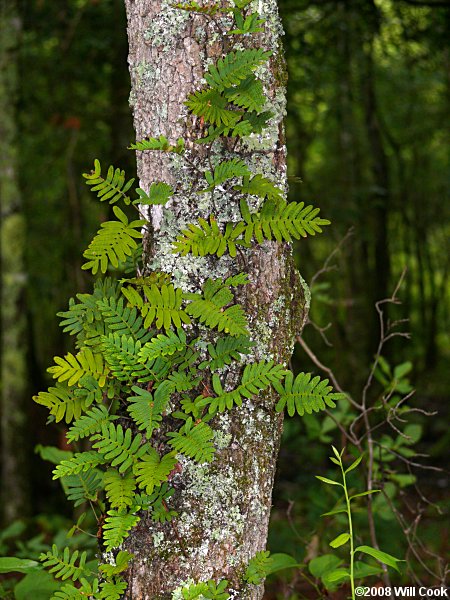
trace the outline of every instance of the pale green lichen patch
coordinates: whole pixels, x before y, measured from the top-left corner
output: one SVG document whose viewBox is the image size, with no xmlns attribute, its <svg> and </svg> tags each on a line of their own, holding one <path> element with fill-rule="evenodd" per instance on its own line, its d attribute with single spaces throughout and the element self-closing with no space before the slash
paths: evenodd
<svg viewBox="0 0 450 600">
<path fill-rule="evenodd" d="M 161 11 L 156 17 L 151 20 L 144 34 L 144 39 L 149 45 L 154 46 L 165 52 L 173 48 L 179 41 L 182 36 L 180 35 L 184 30 L 189 17 L 189 13 L 172 7 L 170 2 L 163 0 L 161 4 Z"/>
</svg>

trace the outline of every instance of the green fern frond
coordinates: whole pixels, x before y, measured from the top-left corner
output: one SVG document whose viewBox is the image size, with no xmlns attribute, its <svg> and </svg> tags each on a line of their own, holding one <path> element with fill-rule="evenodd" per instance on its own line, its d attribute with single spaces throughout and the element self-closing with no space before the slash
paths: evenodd
<svg viewBox="0 0 450 600">
<path fill-rule="evenodd" d="M 152 494 L 155 487 L 166 481 L 170 473 L 178 462 L 173 452 L 165 455 L 161 458 L 156 450 L 149 448 L 148 452 L 143 456 L 141 460 L 134 464 L 133 471 L 136 476 L 137 483 L 140 488 L 145 490 L 146 494 Z"/>
<path fill-rule="evenodd" d="M 186 308 L 186 312 L 200 322 L 211 328 L 217 328 L 219 332 L 223 331 L 233 336 L 248 335 L 246 317 L 242 306 L 236 304 L 227 308 L 223 308 L 233 300 L 233 295 L 227 284 L 220 279 L 213 280 L 209 278 L 203 286 L 203 297 L 199 294 L 187 294 L 184 296 L 193 300 Z"/>
<path fill-rule="evenodd" d="M 261 198 L 268 198 L 271 200 L 282 201 L 284 197 L 284 193 L 282 189 L 277 186 L 269 179 L 260 174 L 258 174 L 251 177 L 245 177 L 243 180 L 243 184 L 234 186 L 234 189 L 244 194 L 255 195 Z"/>
<path fill-rule="evenodd" d="M 127 429 L 124 434 L 122 426 L 111 423 L 107 426 L 103 426 L 101 434 L 97 434 L 93 436 L 92 441 L 97 440 L 93 446 L 102 456 L 104 460 L 110 462 L 111 466 L 119 466 L 119 473 L 123 473 L 129 468 L 147 451 L 148 444 L 141 445 L 142 439 L 141 433 L 133 437 L 131 429 Z"/>
<path fill-rule="evenodd" d="M 161 486 L 156 489 L 150 496 L 147 496 L 149 504 L 147 509 L 151 511 L 151 518 L 156 522 L 162 523 L 169 522 L 174 518 L 178 516 L 178 513 L 174 510 L 169 508 L 168 503 L 169 499 L 174 493 L 174 489 L 168 487 L 168 483 L 164 482 Z"/>
<path fill-rule="evenodd" d="M 86 437 L 88 437 L 97 432 L 101 431 L 102 426 L 111 421 L 116 420 L 118 416 L 109 414 L 108 409 L 103 405 L 94 407 L 75 421 L 68 431 L 66 435 L 68 442 L 72 443 Z"/>
<path fill-rule="evenodd" d="M 144 431 L 147 439 L 151 437 L 154 429 L 158 427 L 162 419 L 162 415 L 167 405 L 170 398 L 170 393 L 173 386 L 169 381 L 163 381 L 156 389 L 153 394 L 150 392 L 137 386 L 133 386 L 131 390 L 137 394 L 128 398 L 130 403 L 126 409 L 138 427 L 139 430 Z"/>
<path fill-rule="evenodd" d="M 209 224 L 206 220 L 199 218 L 198 225 L 188 224 L 189 229 L 182 230 L 173 245 L 173 254 L 180 253 L 182 257 L 191 252 L 194 256 L 199 256 L 216 255 L 220 258 L 227 250 L 231 257 L 235 257 L 237 253 L 237 246 L 240 245 L 248 247 L 250 245 L 243 240 L 238 239 L 245 229 L 245 222 L 235 224 L 227 223 L 225 231 L 221 232 L 214 217 L 210 215 Z"/>
<path fill-rule="evenodd" d="M 191 584 L 182 588 L 181 592 L 183 600 L 201 600 L 205 599 L 210 600 L 228 600 L 231 596 L 225 591 L 228 585 L 228 580 L 222 580 L 217 584 L 212 580 L 205 582 L 200 582 L 196 584 Z"/>
<path fill-rule="evenodd" d="M 112 508 L 116 508 L 122 511 L 133 505 L 134 500 L 134 493 L 136 486 L 136 482 L 132 473 L 130 472 L 122 476 L 116 469 L 109 469 L 104 476 L 104 481 L 107 498 Z"/>
<path fill-rule="evenodd" d="M 98 583 L 98 579 L 94 579 L 91 583 L 86 579 L 82 577 L 79 579 L 80 587 L 78 587 L 72 584 L 66 584 L 52 595 L 51 600 L 87 600 L 90 598 L 99 598 L 98 594 L 100 590 Z"/>
<path fill-rule="evenodd" d="M 164 205 L 167 203 L 174 191 L 171 185 L 163 182 L 154 182 L 150 186 L 148 195 L 142 188 L 137 188 L 136 191 L 139 197 L 137 200 L 133 201 L 134 205 L 138 204 L 149 205 Z"/>
<path fill-rule="evenodd" d="M 236 24 L 236 28 L 232 30 L 227 32 L 227 35 L 244 35 L 254 33 L 258 33 L 264 31 L 262 26 L 266 20 L 256 13 L 252 13 L 244 18 L 241 11 L 237 9 L 233 9 Z"/>
<path fill-rule="evenodd" d="M 114 509 L 108 510 L 103 529 L 103 539 L 106 549 L 108 552 L 115 548 L 119 547 L 122 543 L 129 535 L 130 531 L 140 520 L 140 516 L 129 513 L 124 513 Z"/>
<path fill-rule="evenodd" d="M 71 554 L 70 549 L 66 546 L 61 553 L 56 544 L 53 543 L 52 550 L 41 554 L 39 559 L 54 577 L 64 580 L 71 578 L 73 582 L 79 580 L 82 576 L 86 577 L 91 575 L 91 571 L 85 566 L 87 555 L 86 550 L 80 554 L 77 549 Z"/>
<path fill-rule="evenodd" d="M 127 588 L 127 582 L 120 580 L 114 582 L 110 581 L 106 581 L 100 584 L 101 589 L 100 600 L 120 600 Z"/>
<path fill-rule="evenodd" d="M 232 337 L 228 336 L 227 337 L 219 338 L 215 346 L 212 344 L 208 344 L 208 352 L 212 360 L 205 360 L 199 365 L 199 369 L 203 369 L 208 368 L 212 371 L 219 369 L 230 364 L 234 361 L 238 362 L 242 359 L 241 354 L 247 354 L 250 352 L 250 348 L 255 344 L 246 336 Z"/>
<path fill-rule="evenodd" d="M 195 388 L 199 383 L 201 379 L 200 377 L 195 377 L 195 370 L 194 373 L 188 372 L 178 371 L 170 374 L 168 378 L 168 381 L 172 387 L 172 391 L 180 392 L 185 392 Z"/>
<path fill-rule="evenodd" d="M 238 86 L 224 90 L 224 95 L 228 101 L 239 107 L 257 112 L 261 111 L 264 106 L 266 99 L 264 95 L 262 82 L 251 75 L 240 82 Z"/>
<path fill-rule="evenodd" d="M 100 472 L 95 470 L 90 470 L 90 471 L 64 477 L 61 481 L 68 500 L 74 502 L 75 508 L 88 500 L 95 501 L 97 500 L 98 491 L 103 488 L 103 482 Z"/>
<path fill-rule="evenodd" d="M 87 451 L 85 452 L 77 453 L 71 458 L 62 461 L 53 471 L 53 479 L 64 477 L 81 473 L 87 471 L 105 463 L 106 461 L 99 453 L 92 451 Z"/>
<path fill-rule="evenodd" d="M 139 340 L 143 344 L 151 338 L 151 333 L 143 325 L 143 320 L 136 308 L 131 308 L 124 305 L 124 297 L 118 299 L 111 297 L 97 302 L 97 306 L 103 317 L 105 323 L 110 331 L 121 336 L 124 335 L 131 336 L 135 340 Z"/>
<path fill-rule="evenodd" d="M 131 336 L 111 334 L 107 337 L 103 337 L 101 346 L 104 357 L 112 373 L 116 379 L 122 382 L 128 382 L 135 378 L 139 381 L 155 381 L 161 378 L 167 369 L 160 361 L 147 362 L 139 358 L 139 352 L 141 348 L 141 341 L 135 341 Z"/>
<path fill-rule="evenodd" d="M 243 198 L 240 203 L 242 215 L 246 223 L 244 238 L 248 244 L 254 238 L 258 243 L 262 243 L 265 239 L 270 240 L 274 239 L 279 242 L 283 241 L 292 242 L 292 238 L 298 239 L 323 232 L 321 226 L 328 225 L 329 221 L 318 216 L 320 208 L 313 208 L 311 204 L 307 206 L 302 202 L 298 203 L 274 202 L 267 199 L 260 212 L 251 215 L 247 204 Z"/>
<path fill-rule="evenodd" d="M 213 431 L 206 423 L 202 422 L 195 424 L 190 416 L 178 432 L 170 432 L 167 434 L 170 439 L 168 443 L 172 447 L 177 451 L 201 463 L 206 462 L 212 462 L 215 451 L 212 441 L 213 437 Z"/>
<path fill-rule="evenodd" d="M 285 377 L 286 371 L 282 365 L 276 364 L 272 361 L 263 361 L 246 365 L 242 377 L 240 385 L 232 391 L 224 391 L 218 375 L 213 373 L 212 379 L 213 389 L 217 396 L 216 398 L 199 396 L 196 400 L 197 406 L 209 406 L 209 412 L 213 413 L 217 411 L 222 412 L 226 409 L 231 410 L 234 405 L 241 406 L 244 398 L 250 398 L 262 391 L 275 384 Z"/>
<path fill-rule="evenodd" d="M 97 192 L 97 196 L 100 201 L 104 201 L 108 200 L 111 205 L 119 200 L 123 200 L 126 205 L 129 205 L 131 201 L 126 192 L 130 189 L 134 182 L 134 178 L 126 182 L 125 179 L 125 172 L 112 166 L 109 167 L 106 177 L 103 177 L 101 171 L 101 165 L 99 160 L 95 159 L 94 164 L 94 170 L 89 173 L 84 173 L 83 176 L 86 180 L 86 183 L 90 188 L 92 192 Z"/>
<path fill-rule="evenodd" d="M 84 397 L 77 397 L 71 389 L 64 385 L 57 384 L 56 387 L 51 387 L 46 391 L 39 392 L 38 395 L 33 396 L 33 400 L 37 403 L 47 407 L 52 415 L 55 417 L 55 421 L 59 422 L 64 419 L 66 423 L 70 423 L 75 418 L 77 420 L 88 406 Z"/>
<path fill-rule="evenodd" d="M 333 392 L 333 387 L 328 385 L 329 380 L 325 379 L 321 381 L 319 376 L 312 378 L 311 373 L 300 373 L 294 378 L 293 373 L 289 370 L 283 383 L 279 382 L 274 383 L 274 387 L 280 395 L 280 399 L 276 406 L 277 412 L 282 412 L 287 405 L 288 415 L 292 417 L 296 412 L 301 416 L 324 410 L 328 407 L 335 408 L 337 400 L 345 398 L 345 394 Z"/>
<path fill-rule="evenodd" d="M 270 551 L 260 551 L 250 560 L 244 575 L 244 579 L 249 583 L 255 585 L 260 585 L 269 573 L 271 564 L 273 561 L 270 557 Z"/>
<path fill-rule="evenodd" d="M 139 352 L 139 359 L 142 361 L 149 361 L 162 356 L 172 356 L 176 351 L 180 352 L 187 346 L 186 335 L 182 329 L 178 329 L 176 333 L 170 330 L 165 334 L 159 334 L 151 339 L 153 340 L 143 345 Z"/>
<path fill-rule="evenodd" d="M 134 250 L 137 246 L 136 238 L 141 239 L 143 236 L 141 231 L 136 230 L 141 227 L 147 222 L 143 220 L 137 220 L 129 222 L 125 214 L 117 206 L 113 206 L 113 210 L 118 220 L 102 223 L 101 228 L 96 235 L 83 255 L 88 261 L 81 266 L 83 270 L 91 269 L 94 276 L 100 268 L 101 273 L 106 273 L 109 262 L 114 267 L 118 267 L 120 262 L 125 261 L 127 256 L 131 256 Z"/>
<path fill-rule="evenodd" d="M 215 89 L 209 88 L 192 93 L 188 96 L 188 100 L 185 103 L 189 110 L 198 116 L 203 118 L 209 123 L 213 125 L 222 126 L 233 128 L 243 115 L 243 111 L 237 110 L 231 110 L 227 108 L 228 100 Z"/>
<path fill-rule="evenodd" d="M 216 187 L 232 178 L 249 176 L 250 172 L 248 167 L 244 161 L 236 158 L 222 162 L 214 170 L 212 174 L 210 171 L 205 172 L 205 178 L 210 186 L 202 191 L 203 192 L 211 191 Z"/>
<path fill-rule="evenodd" d="M 89 375 L 99 382 L 100 387 L 104 387 L 109 368 L 105 365 L 101 354 L 94 354 L 90 348 L 85 348 L 75 355 L 68 353 L 64 358 L 58 357 L 54 357 L 55 365 L 46 369 L 59 382 L 67 381 L 69 387 L 76 385 L 84 376 Z"/>
<path fill-rule="evenodd" d="M 199 14 L 213 16 L 219 12 L 223 12 L 225 9 L 218 4 L 209 4 L 202 6 L 198 4 L 195 0 L 191 0 L 188 4 L 180 3 L 172 4 L 171 6 L 178 9 Z"/>
<path fill-rule="evenodd" d="M 182 290 L 171 285 L 163 284 L 159 286 L 155 283 L 150 286 L 146 285 L 142 286 L 142 290 L 145 296 L 145 300 L 136 289 L 131 286 L 122 287 L 122 292 L 131 306 L 135 306 L 140 309 L 141 313 L 144 318 L 144 327 L 148 329 L 156 320 L 156 327 L 159 329 L 163 328 L 167 330 L 173 325 L 177 328 L 180 328 L 182 323 L 189 324 L 191 322 L 186 312 L 181 308 L 183 297 Z"/>
<path fill-rule="evenodd" d="M 110 578 L 121 573 L 127 569 L 130 561 L 134 558 L 134 554 L 122 550 L 118 552 L 115 558 L 115 565 L 106 563 L 99 565 L 100 572 L 104 573 L 106 577 Z"/>
<path fill-rule="evenodd" d="M 159 138 L 155 138 L 151 137 L 130 145 L 129 149 L 141 151 L 158 151 L 181 154 L 184 152 L 184 139 L 179 137 L 175 145 L 170 144 L 168 140 L 165 136 L 161 135 L 160 134 Z"/>
<path fill-rule="evenodd" d="M 254 71 L 260 65 L 266 62 L 273 53 L 267 52 L 260 48 L 256 49 L 251 49 L 239 50 L 230 53 L 216 63 L 209 66 L 208 71 L 204 76 L 208 84 L 213 88 L 221 91 L 234 85 L 238 84 Z"/>
</svg>

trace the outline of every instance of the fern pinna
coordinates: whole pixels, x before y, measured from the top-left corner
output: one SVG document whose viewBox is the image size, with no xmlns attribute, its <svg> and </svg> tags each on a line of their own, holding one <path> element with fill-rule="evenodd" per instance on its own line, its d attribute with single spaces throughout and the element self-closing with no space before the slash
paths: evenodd
<svg viewBox="0 0 450 600">
<path fill-rule="evenodd" d="M 198 292 L 185 291 L 172 273 L 148 272 L 140 264 L 138 277 L 125 277 L 147 224 L 138 207 L 174 203 L 180 190 L 165 182 L 153 182 L 148 189 L 133 189 L 134 179 L 127 180 L 123 171 L 110 166 L 104 175 L 97 159 L 91 172 L 84 175 L 87 184 L 99 201 L 111 203 L 116 220 L 104 222 L 84 254 L 87 261 L 82 267 L 97 276 L 92 294 L 79 294 L 69 302 L 68 310 L 59 313 L 63 330 L 74 337 L 76 350 L 56 359 L 48 371 L 57 382 L 33 399 L 50 410 L 49 420 L 68 424 L 67 441 L 75 447 L 54 468 L 54 475 L 75 505 L 92 506 L 99 521 L 99 535 L 103 549 L 112 553 L 110 563 L 93 569 L 86 567 L 86 555 L 55 547 L 41 557 L 44 566 L 64 582 L 53 598 L 120 598 L 126 587 L 120 576 L 133 557 L 119 548 L 146 511 L 152 520 L 162 522 L 176 520 L 171 483 L 181 459 L 201 463 L 211 463 L 220 449 L 215 438 L 214 420 L 220 413 L 237 409 L 271 387 L 280 395 L 275 410 L 302 415 L 334 406 L 341 395 L 333 393 L 327 382 L 303 373 L 296 375 L 270 360 L 256 360 L 252 353 L 254 345 L 246 312 L 236 299 L 249 282 L 246 275 L 237 271 L 226 277 L 207 278 Z M 174 254 L 212 257 L 218 262 L 225 253 L 233 258 L 250 246 L 270 241 L 289 243 L 320 232 L 330 222 L 318 216 L 319 210 L 301 202 L 286 202 L 284 190 L 268 177 L 252 171 L 245 159 L 228 156 L 216 165 L 205 159 L 194 194 L 228 193 L 241 217 L 222 221 L 218 215 L 203 214 L 171 240 Z M 263 83 L 256 74 L 272 54 L 259 48 L 236 48 L 207 67 L 202 88 L 191 93 L 185 102 L 188 110 L 206 124 L 206 135 L 196 141 L 206 147 L 219 139 L 229 148 L 228 138 L 235 138 L 234 143 L 263 131 L 272 115 L 267 109 Z M 218 4 L 179 3 L 175 7 L 210 17 L 223 12 L 232 18 L 229 38 L 261 32 L 265 19 L 250 10 L 250 0 L 234 0 L 228 8 Z M 171 142 L 163 134 L 130 145 L 137 151 L 170 153 L 191 167 L 183 138 Z M 228 581 L 208 581 L 185 586 L 181 591 L 182 598 L 228 598 Z M 257 585 L 265 576 L 270 560 L 265 552 L 257 554 L 244 576 L 245 585 Z M 226 368 L 232 366 L 237 377 L 232 384 L 226 379 Z M 131 221 L 128 212 L 137 208 L 140 218 Z M 123 279 L 111 279 L 113 272 Z"/>
</svg>

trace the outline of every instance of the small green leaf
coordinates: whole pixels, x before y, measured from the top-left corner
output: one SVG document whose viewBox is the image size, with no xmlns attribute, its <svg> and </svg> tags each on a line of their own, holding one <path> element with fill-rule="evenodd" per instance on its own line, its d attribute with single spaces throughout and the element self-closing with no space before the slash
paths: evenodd
<svg viewBox="0 0 450 600">
<path fill-rule="evenodd" d="M 350 575 L 346 569 L 337 569 L 330 572 L 323 576 L 323 581 L 326 588 L 330 584 L 336 583 L 350 577 Z"/>
<path fill-rule="evenodd" d="M 317 476 L 314 476 L 321 481 L 327 484 L 332 485 L 337 485 L 342 487 L 344 486 L 340 483 L 324 477 L 315 475 Z"/>
<path fill-rule="evenodd" d="M 339 566 L 344 562 L 336 556 L 332 554 L 326 554 L 313 559 L 309 562 L 308 567 L 311 574 L 316 578 L 321 578 L 327 573 L 335 570 Z"/>
<path fill-rule="evenodd" d="M 350 538 L 350 534 L 346 532 L 341 534 L 335 538 L 335 539 L 330 542 L 330 546 L 334 548 L 337 548 L 347 543 Z"/>
<path fill-rule="evenodd" d="M 331 516 L 337 514 L 345 513 L 347 512 L 347 508 L 343 507 L 342 508 L 338 508 L 321 514 L 322 517 L 327 516 Z"/>
<path fill-rule="evenodd" d="M 337 450 L 333 445 L 332 448 L 332 449 L 338 461 L 340 462 L 341 457 L 338 451 Z"/>
<path fill-rule="evenodd" d="M 405 561 L 402 559 L 398 559 L 389 554 L 374 548 L 367 546 L 363 545 L 356 548 L 354 552 L 361 552 L 368 555 L 393 568 L 399 572 L 399 569 L 397 563 Z"/>
<path fill-rule="evenodd" d="M 285 569 L 299 567 L 303 565 L 296 560 L 293 556 L 283 553 L 276 553 L 270 555 L 272 562 L 268 566 L 267 574 L 271 574 Z"/>
<path fill-rule="evenodd" d="M 349 497 L 349 499 L 350 501 L 356 498 L 365 496 L 373 494 L 379 492 L 381 492 L 382 491 L 377 489 L 375 490 L 370 490 L 363 492 L 359 493 Z"/>
<path fill-rule="evenodd" d="M 382 568 L 371 565 L 366 564 L 361 561 L 356 561 L 354 565 L 354 575 L 355 579 L 362 579 L 369 576 L 379 574 L 383 572 Z"/>
<path fill-rule="evenodd" d="M 363 457 L 363 455 L 360 455 L 345 471 L 346 474 L 355 469 L 360 463 Z"/>
</svg>

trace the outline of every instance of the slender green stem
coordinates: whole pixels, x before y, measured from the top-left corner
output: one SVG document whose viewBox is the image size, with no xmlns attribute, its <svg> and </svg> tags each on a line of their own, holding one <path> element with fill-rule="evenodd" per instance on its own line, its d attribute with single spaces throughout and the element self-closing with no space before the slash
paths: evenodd
<svg viewBox="0 0 450 600">
<path fill-rule="evenodd" d="M 351 511 L 350 501 L 347 488 L 346 481 L 345 471 L 342 463 L 342 459 L 340 459 L 340 465 L 342 473 L 343 482 L 343 486 L 345 495 L 347 510 L 348 520 L 349 524 L 350 546 L 350 578 L 351 584 L 352 600 L 355 600 L 354 568 L 354 546 L 353 531 Z"/>
</svg>

